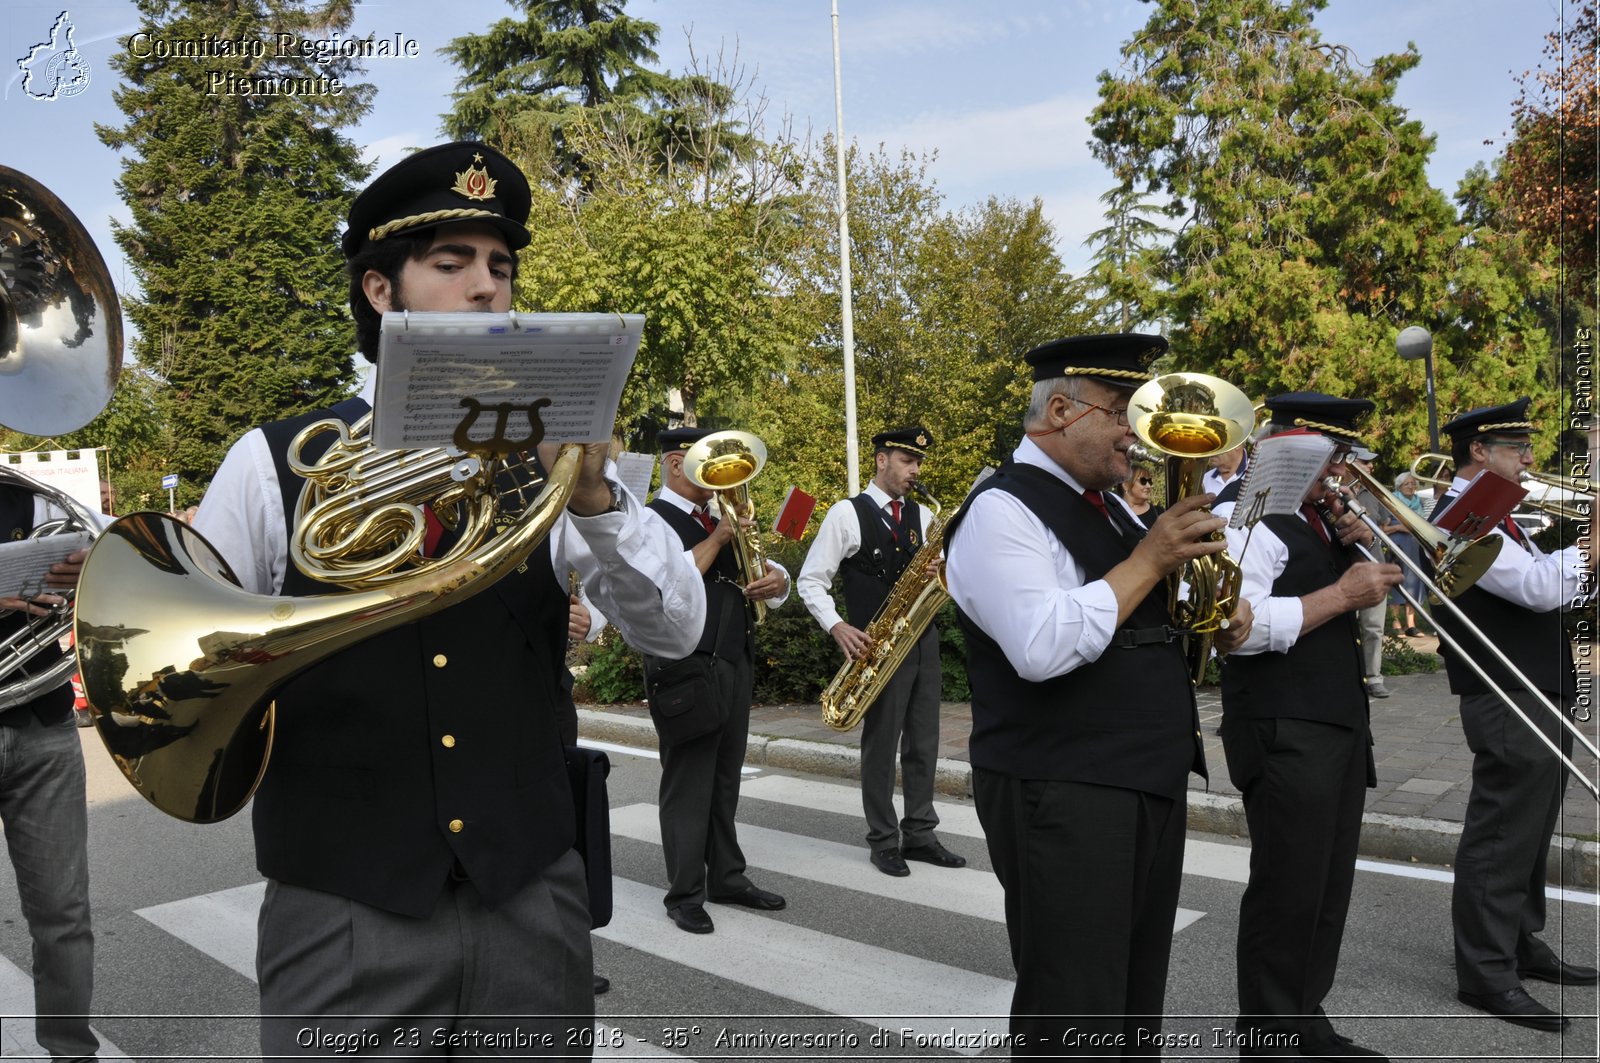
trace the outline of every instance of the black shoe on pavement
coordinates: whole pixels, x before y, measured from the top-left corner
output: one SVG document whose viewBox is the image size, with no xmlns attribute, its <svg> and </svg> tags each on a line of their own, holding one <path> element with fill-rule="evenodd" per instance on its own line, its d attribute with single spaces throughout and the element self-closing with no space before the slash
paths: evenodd
<svg viewBox="0 0 1600 1063">
<path fill-rule="evenodd" d="M 1525 980 L 1529 978 L 1555 984 L 1577 986 L 1595 985 L 1600 974 L 1595 968 L 1568 963 L 1552 953 L 1544 959 L 1525 964 L 1519 963 L 1517 970 L 1519 977 Z"/>
<path fill-rule="evenodd" d="M 609 978 L 598 974 L 593 975 L 593 991 L 596 996 L 606 993 L 610 987 L 610 983 Z"/>
<path fill-rule="evenodd" d="M 1376 1051 L 1357 1044 L 1347 1037 L 1334 1033 L 1328 1036 L 1313 1039 L 1309 1038 L 1300 1048 L 1300 1056 L 1305 1057 L 1331 1059 L 1362 1058 L 1385 1063 L 1389 1063 L 1388 1058 Z"/>
<path fill-rule="evenodd" d="M 909 877 L 910 871 L 898 848 L 890 848 L 871 852 L 871 863 L 882 872 L 893 877 Z"/>
<path fill-rule="evenodd" d="M 92 713 L 86 709 L 74 709 L 75 719 L 77 728 L 85 728 L 92 727 L 94 723 L 94 718 Z"/>
<path fill-rule="evenodd" d="M 1365 685 L 1369 697 L 1381 699 L 1390 697 L 1390 693 L 1382 683 L 1369 683 Z"/>
<path fill-rule="evenodd" d="M 1406 628 L 1404 634 L 1408 637 L 1420 637 L 1423 633 L 1416 627 Z"/>
<path fill-rule="evenodd" d="M 936 839 L 925 845 L 905 848 L 901 852 L 904 860 L 913 860 L 930 863 L 940 867 L 953 868 L 965 867 L 966 859 L 949 851 Z"/>
<path fill-rule="evenodd" d="M 1461 1003 L 1488 1013 L 1509 1023 L 1543 1031 L 1558 1032 L 1569 1026 L 1567 1018 L 1551 1010 L 1529 995 L 1523 987 L 1518 986 L 1512 989 L 1500 992 L 1480 994 L 1458 991 L 1457 998 Z"/>
<path fill-rule="evenodd" d="M 700 904 L 686 903 L 668 909 L 667 913 L 672 920 L 682 931 L 699 934 L 708 934 L 714 932 L 714 925 L 709 915 Z"/>
<path fill-rule="evenodd" d="M 738 905 L 760 910 L 772 911 L 783 910 L 786 906 L 786 899 L 780 895 L 749 885 L 741 892 L 725 896 L 708 898 L 714 903 Z"/>
</svg>

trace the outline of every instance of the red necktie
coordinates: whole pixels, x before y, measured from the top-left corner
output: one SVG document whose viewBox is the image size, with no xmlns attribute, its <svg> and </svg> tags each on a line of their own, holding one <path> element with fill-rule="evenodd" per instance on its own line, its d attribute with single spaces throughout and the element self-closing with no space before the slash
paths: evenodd
<svg viewBox="0 0 1600 1063">
<path fill-rule="evenodd" d="M 1111 520 L 1108 508 L 1101 491 L 1094 489 L 1083 490 L 1082 497 L 1099 511 L 1109 521 Z"/>
<path fill-rule="evenodd" d="M 437 549 L 444 532 L 444 527 L 430 506 L 424 506 L 425 526 L 425 532 L 422 550 L 423 556 L 427 558 L 433 558 L 437 556 Z"/>
<path fill-rule="evenodd" d="M 715 525 L 705 507 L 697 507 L 693 510 L 692 514 L 706 532 L 709 534 L 714 531 Z"/>
<path fill-rule="evenodd" d="M 901 524 L 902 501 L 898 500 L 891 500 L 889 504 L 891 508 L 891 516 L 896 526 Z"/>
<path fill-rule="evenodd" d="M 1300 511 L 1310 525 L 1314 529 L 1325 544 L 1331 545 L 1331 538 L 1324 522 L 1315 507 L 1309 503 L 1303 504 Z"/>
<path fill-rule="evenodd" d="M 1520 528 L 1509 514 L 1504 520 L 1504 527 L 1510 539 L 1516 544 L 1526 549 L 1526 544 L 1525 537 Z"/>
</svg>

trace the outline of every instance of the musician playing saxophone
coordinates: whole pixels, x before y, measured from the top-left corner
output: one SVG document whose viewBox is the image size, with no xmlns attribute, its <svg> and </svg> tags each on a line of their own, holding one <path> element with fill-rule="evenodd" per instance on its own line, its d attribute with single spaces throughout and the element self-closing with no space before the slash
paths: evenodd
<svg viewBox="0 0 1600 1063">
<path fill-rule="evenodd" d="M 882 432 L 873 437 L 875 473 L 864 492 L 830 507 L 797 579 L 797 591 L 811 614 L 851 660 L 863 656 L 872 646 L 864 630 L 894 589 L 895 584 L 928 535 L 927 511 L 908 495 L 934 442 L 925 428 L 912 427 Z M 861 745 L 861 785 L 871 863 L 885 874 L 897 877 L 909 875 L 908 859 L 945 867 L 964 867 L 966 859 L 947 850 L 934 835 L 939 820 L 932 804 L 938 747 L 941 676 L 937 628 L 930 625 L 864 718 Z M 897 823 L 893 799 L 897 751 L 903 783 L 904 814 Z M 830 591 L 836 574 L 841 574 L 849 621 L 840 616 Z"/>
</svg>

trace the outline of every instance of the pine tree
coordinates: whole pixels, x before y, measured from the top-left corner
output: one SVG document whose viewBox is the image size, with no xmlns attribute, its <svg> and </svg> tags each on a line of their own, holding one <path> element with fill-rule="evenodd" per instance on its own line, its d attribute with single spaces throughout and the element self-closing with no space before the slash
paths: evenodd
<svg viewBox="0 0 1600 1063">
<path fill-rule="evenodd" d="M 350 28 L 353 0 L 332 0 L 315 7 L 293 0 L 139 0 L 140 29 L 152 41 L 209 41 L 238 45 L 204 58 L 159 58 L 152 49 L 126 48 L 113 61 L 125 80 L 113 97 L 128 121 L 119 127 L 96 126 L 101 141 L 125 154 L 117 189 L 132 213 L 132 224 L 113 227 L 142 290 L 126 307 L 139 335 L 131 350 L 139 363 L 165 381 L 157 399 L 175 437 L 169 467 L 187 482 L 207 482 L 230 442 L 254 425 L 330 404 L 348 391 L 353 375 L 347 289 L 336 239 L 356 184 L 369 173 L 355 144 L 340 132 L 368 110 L 371 87 L 350 83 L 359 70 L 349 58 L 318 62 L 299 47 L 281 48 L 282 33 L 292 40 L 326 40 Z"/>
</svg>

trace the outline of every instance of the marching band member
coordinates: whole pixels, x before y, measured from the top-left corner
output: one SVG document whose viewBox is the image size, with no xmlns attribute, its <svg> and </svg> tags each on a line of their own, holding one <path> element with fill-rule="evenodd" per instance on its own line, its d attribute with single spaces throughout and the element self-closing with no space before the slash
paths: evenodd
<svg viewBox="0 0 1600 1063">
<path fill-rule="evenodd" d="M 1459 1001 L 1511 1023 L 1544 1031 L 1564 1030 L 1569 1021 L 1530 995 L 1523 984 L 1530 979 L 1566 985 L 1594 985 L 1596 968 L 1566 962 L 1536 935 L 1544 926 L 1546 859 L 1567 783 L 1565 767 L 1453 652 L 1442 645 L 1451 691 L 1460 697 L 1460 722 L 1474 756 L 1471 791 L 1455 863 L 1452 916 Z M 1509 519 L 1492 533 L 1507 539 L 1487 573 L 1454 601 L 1470 619 L 1561 711 L 1567 711 L 1576 695 L 1576 675 L 1563 622 L 1563 606 L 1580 601 L 1596 569 L 1588 538 L 1551 555 L 1543 552 Z M 1452 440 L 1455 478 L 1433 513 L 1434 519 L 1484 469 L 1515 482 L 1533 460 L 1527 397 L 1507 404 L 1471 410 L 1442 427 Z M 1512 675 L 1491 659 L 1480 662 L 1532 720 L 1571 757 L 1573 738 Z M 1453 614 L 1439 609 L 1434 622 L 1460 640 L 1467 634 Z"/>
<path fill-rule="evenodd" d="M 1334 981 L 1352 885 L 1366 788 L 1376 784 L 1356 611 L 1380 603 L 1402 576 L 1396 565 L 1352 560 L 1347 544 L 1372 540 L 1371 531 L 1348 513 L 1331 528 L 1313 504 L 1328 494 L 1322 478 L 1342 474 L 1351 449 L 1360 445 L 1355 426 L 1375 408 L 1370 401 L 1303 392 L 1268 398 L 1269 433 L 1305 427 L 1338 444 L 1296 515 L 1268 515 L 1253 529 L 1227 530 L 1229 550 L 1242 569 L 1240 597 L 1251 604 L 1255 622 L 1249 637 L 1222 664 L 1223 746 L 1230 779 L 1242 794 L 1251 843 L 1249 880 L 1240 903 L 1237 951 L 1239 1053 L 1243 1057 L 1382 1057 L 1335 1032 L 1321 1006 Z M 1217 515 L 1230 516 L 1235 504 L 1222 503 Z"/>
<path fill-rule="evenodd" d="M 1223 525 L 1203 509 L 1208 493 L 1184 499 L 1161 515 L 1147 533 L 1110 489 L 1130 472 L 1127 405 L 1132 387 L 1149 379 L 1148 364 L 1167 347 L 1163 337 L 1127 334 L 1059 339 L 1027 353 L 1035 381 L 1023 439 L 1009 463 L 980 486 L 947 528 L 947 576 L 967 640 L 973 719 L 970 749 L 975 800 L 996 875 L 1004 888 L 1007 929 L 1017 976 L 1011 1019 L 1014 1055 L 1147 1055 L 1158 1050 L 1167 970 L 1183 862 L 1187 774 L 1205 769 L 1186 657 L 1171 628 L 1164 578 L 1190 560 L 1223 549 L 1208 537 Z M 1244 605 L 1216 644 L 1230 650 L 1250 631 L 1250 608 Z"/>
</svg>

